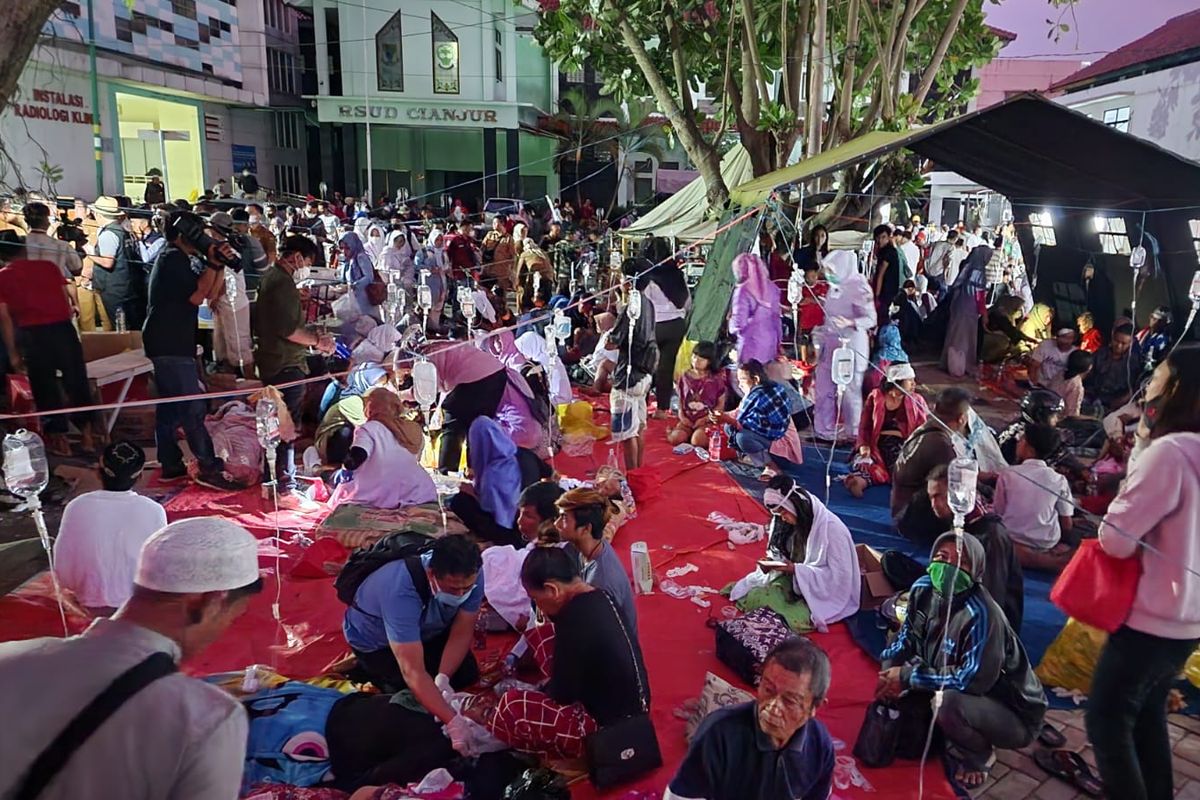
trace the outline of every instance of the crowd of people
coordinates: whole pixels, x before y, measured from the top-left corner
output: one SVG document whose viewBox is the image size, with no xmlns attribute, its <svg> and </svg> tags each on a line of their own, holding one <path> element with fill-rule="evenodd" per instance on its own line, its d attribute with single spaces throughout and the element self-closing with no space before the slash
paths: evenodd
<svg viewBox="0 0 1200 800">
<path fill-rule="evenodd" d="M 929 565 L 893 558 L 887 574 L 906 593 L 907 615 L 884 652 L 875 697 L 918 731 L 940 729 L 951 776 L 967 789 L 986 781 L 996 751 L 1048 738 L 1045 694 L 1021 642 L 1025 569 L 1062 571 L 1085 539 L 1142 567 L 1132 611 L 1100 655 L 1086 725 L 1110 797 L 1168 798 L 1171 772 L 1164 713 L 1171 680 L 1200 641 L 1200 349 L 1175 346 L 1169 311 L 1157 309 L 1143 330 L 1121 318 L 1105 333 L 1085 311 L 1066 321 L 1033 298 L 1012 232 L 880 225 L 864 251 L 830 250 L 828 230 L 818 224 L 792 249 L 769 231 L 756 250 L 708 267 L 732 271 L 728 319 L 715 341 L 685 342 L 693 292 L 667 243 L 648 239 L 616 269 L 582 270 L 562 247 L 596 245 L 603 221 L 594 208 L 557 204 L 546 220 L 496 214 L 482 231 L 460 202 L 439 214 L 399 202 L 335 198 L 292 210 L 250 202 L 231 211 L 158 203 L 143 227 L 115 197 L 88 205 L 84 240 L 74 244 L 47 205 L 30 201 L 20 212 L 29 235 L 0 232 L 0 320 L 9 371 L 27 372 L 38 410 L 76 407 L 69 418 L 44 418 L 52 454 L 71 454 L 70 421 L 87 453 L 100 445 L 78 332 L 140 329 L 157 392 L 154 478 L 231 491 L 247 487 L 217 451 L 197 355 L 202 317 L 212 316 L 212 360 L 274 402 L 279 425 L 265 472 L 282 508 L 443 506 L 468 530 L 421 543 L 398 539 L 354 557 L 337 580 L 353 677 L 410 702 L 445 729 L 449 758 L 509 749 L 549 759 L 580 759 L 595 735 L 646 715 L 652 704 L 632 583 L 610 542 L 627 475 L 645 466 L 649 419 L 660 419 L 676 453 L 739 459 L 761 475 L 769 517 L 764 558 L 729 593 L 740 609 L 773 608 L 796 629 L 822 631 L 860 610 L 860 571 L 852 531 L 816 494 L 784 473 L 802 457 L 801 431 L 827 446 L 845 446 L 844 487 L 862 502 L 886 486 L 897 532 L 930 551 Z M 0 679 L 40 695 L 60 676 L 90 667 L 44 714 L 20 714 L 13 694 L 0 701 L 22 732 L 0 751 L 12 787 L 49 784 L 59 796 L 90 797 L 97 769 L 138 796 L 236 796 L 246 721 L 217 690 L 173 673 L 170 665 L 215 641 L 261 587 L 253 537 L 235 524 L 211 517 L 166 524 L 162 508 L 133 492 L 148 460 L 140 446 L 117 440 L 99 452 L 101 490 L 76 497 L 65 510 L 56 550 L 59 579 L 98 620 L 79 638 L 0 644 Z M 667 798 L 826 798 L 836 754 L 817 712 L 829 692 L 832 665 L 813 640 L 790 638 L 765 657 L 754 702 L 716 712 L 702 723 L 666 792 Z M 146 668 L 157 651 L 170 657 L 131 703 L 165 724 L 149 735 L 128 709 L 49 775 L 41 764 L 58 731 L 115 677 Z M 1021 417 L 997 435 L 972 408 L 973 395 L 954 386 L 925 399 L 909 353 L 939 343 L 950 375 L 987 374 L 1023 392 Z M 589 482 L 558 474 L 550 458 L 571 436 L 561 409 L 606 393 L 619 460 Z M 515 633 L 495 691 L 467 694 L 481 679 L 472 646 L 481 629 Z M 964 456 L 980 465 L 973 509 L 954 509 L 950 466 Z M 1108 512 L 1096 525 L 1080 505 Z"/>
</svg>

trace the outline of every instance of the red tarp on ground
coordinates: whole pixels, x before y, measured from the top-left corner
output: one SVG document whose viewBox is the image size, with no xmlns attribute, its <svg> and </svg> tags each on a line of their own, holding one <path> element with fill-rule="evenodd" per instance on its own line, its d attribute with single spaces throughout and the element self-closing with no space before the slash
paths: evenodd
<svg viewBox="0 0 1200 800">
<path fill-rule="evenodd" d="M 669 568 L 691 562 L 700 568 L 678 582 L 719 588 L 753 569 L 761 544 L 730 550 L 723 534 L 705 519 L 714 510 L 740 520 L 766 521 L 765 508 L 742 491 L 719 465 L 700 462 L 694 455 L 674 456 L 665 440 L 663 423 L 650 423 L 644 481 L 662 485 L 638 506 L 638 516 L 619 530 L 614 544 L 628 570 L 630 543 L 646 541 L 658 578 Z M 185 668 L 194 674 L 239 670 L 252 663 L 266 664 L 291 677 L 312 677 L 347 651 L 341 632 L 342 605 L 335 597 L 331 579 L 291 577 L 306 550 L 302 545 L 283 544 L 280 562 L 284 578 L 279 597 L 283 629 L 272 618 L 278 584 L 274 578 L 273 542 L 264 541 L 259 563 L 270 571 L 264 591 L 228 633 Z M 587 782 L 574 786 L 575 798 L 620 797 L 630 788 L 661 792 L 685 753 L 684 722 L 672 712 L 699 692 L 709 670 L 737 684 L 737 678 L 714 657 L 714 632 L 705 624 L 710 614 L 719 615 L 720 599 L 709 610 L 659 592 L 637 597 L 640 637 L 650 677 L 654 718 L 666 765 L 638 784 L 601 795 Z M 859 650 L 842 624 L 811 636 L 833 660 L 833 681 L 829 700 L 818 715 L 849 754 L 876 682 L 877 666 Z M 170 519 L 216 513 L 239 521 L 265 539 L 274 535 L 273 516 L 255 488 L 231 496 L 191 487 L 166 504 Z M 61 629 L 56 613 L 43 599 L 30 596 L 0 598 L 3 639 L 55 634 Z M 869 793 L 854 787 L 834 791 L 840 798 L 915 798 L 917 791 L 917 765 L 904 763 L 880 770 L 862 770 L 875 789 Z M 608 447 L 598 442 L 591 458 L 556 457 L 555 465 L 562 474 L 581 479 L 608 460 Z M 938 761 L 926 766 L 927 797 L 947 800 L 954 797 Z M 310 550 L 300 573 L 311 574 L 326 561 L 337 561 L 342 554 L 329 540 L 321 540 L 317 551 Z M 292 531 L 310 531 L 324 514 L 281 513 L 280 522 Z"/>
</svg>

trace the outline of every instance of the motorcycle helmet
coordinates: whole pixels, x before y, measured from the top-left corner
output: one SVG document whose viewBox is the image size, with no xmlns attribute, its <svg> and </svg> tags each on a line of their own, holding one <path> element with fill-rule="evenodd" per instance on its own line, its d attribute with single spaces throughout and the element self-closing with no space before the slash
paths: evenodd
<svg viewBox="0 0 1200 800">
<path fill-rule="evenodd" d="M 1050 390 L 1044 389 L 1036 389 L 1029 392 L 1022 400 L 1020 406 L 1022 419 L 1026 424 L 1035 425 L 1050 425 L 1052 417 L 1059 416 L 1063 413 L 1065 406 L 1064 402 L 1058 394 Z"/>
</svg>

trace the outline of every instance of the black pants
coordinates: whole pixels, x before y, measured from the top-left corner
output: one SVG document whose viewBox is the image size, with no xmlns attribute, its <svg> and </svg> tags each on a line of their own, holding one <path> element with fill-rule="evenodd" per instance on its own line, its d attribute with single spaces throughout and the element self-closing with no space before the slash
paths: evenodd
<svg viewBox="0 0 1200 800">
<path fill-rule="evenodd" d="M 1123 627 L 1109 637 L 1101 653 L 1093 676 L 1086 718 L 1086 730 L 1094 749 L 1097 767 L 1108 797 L 1124 800 L 1170 800 L 1174 794 L 1171 744 L 1168 737 L 1166 703 L 1169 689 L 1198 644 L 1197 640 L 1171 640 Z"/>
<path fill-rule="evenodd" d="M 506 369 L 502 369 L 495 373 L 473 382 L 460 384 L 448 392 L 442 404 L 443 425 L 439 440 L 438 469 L 444 472 L 457 470 L 460 463 L 462 446 L 471 423 L 478 417 L 495 415 L 508 381 Z"/>
<path fill-rule="evenodd" d="M 125 318 L 125 326 L 127 331 L 140 331 L 144 323 L 147 309 L 147 300 L 143 297 L 132 297 L 115 295 L 101 291 L 99 295 L 115 331 L 116 328 L 118 310 L 123 310 Z"/>
<path fill-rule="evenodd" d="M 64 407 L 63 398 L 64 392 L 69 406 L 88 406 L 93 403 L 79 337 L 69 320 L 53 324 L 22 327 L 17 330 L 17 343 L 26 367 L 35 404 L 39 411 L 48 411 Z M 49 434 L 60 434 L 66 432 L 66 421 L 60 414 L 45 418 L 45 431 Z M 78 426 L 93 421 L 93 412 L 75 412 L 71 417 Z M 62 375 L 61 385 L 58 376 L 60 371 Z"/>
<path fill-rule="evenodd" d="M 384 693 L 394 693 L 408 688 L 395 656 L 390 647 L 367 653 L 354 650 L 359 665 L 353 676 L 357 679 L 367 679 Z M 449 638 L 450 628 L 433 639 L 423 642 L 425 669 L 430 676 L 436 676 L 444 650 Z M 450 676 L 451 686 L 458 691 L 474 684 L 479 678 L 478 666 L 473 654 L 469 649 L 458 670 Z"/>
<path fill-rule="evenodd" d="M 289 492 L 297 487 L 293 442 L 282 442 L 276 447 L 275 462 L 275 476 L 278 492 Z M 286 388 L 280 390 L 285 405 L 298 431 L 301 423 L 301 409 L 305 391 L 305 384 Z M 300 367 L 288 367 L 263 382 L 267 385 L 277 386 L 277 385 L 303 379 L 308 376 Z"/>
<path fill-rule="evenodd" d="M 517 529 L 505 527 L 498 523 L 491 514 L 482 508 L 477 498 L 473 495 L 460 492 L 450 499 L 448 507 L 462 522 L 476 538 L 497 545 L 511 545 L 519 550 L 526 544 Z"/>
<path fill-rule="evenodd" d="M 329 464 L 341 464 L 345 459 L 352 445 L 355 430 L 353 425 L 346 423 L 330 435 L 326 443 L 325 462 Z"/>
<path fill-rule="evenodd" d="M 655 397 L 658 410 L 668 412 L 674 391 L 674 378 L 673 373 L 676 359 L 687 329 L 686 319 L 680 319 L 660 322 L 655 325 L 655 337 L 659 353 L 659 359 L 654 378 Z"/>
</svg>

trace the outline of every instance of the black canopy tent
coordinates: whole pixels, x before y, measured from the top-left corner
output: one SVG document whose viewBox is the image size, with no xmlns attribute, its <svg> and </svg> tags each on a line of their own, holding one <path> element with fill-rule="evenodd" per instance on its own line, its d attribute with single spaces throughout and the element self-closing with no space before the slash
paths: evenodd
<svg viewBox="0 0 1200 800">
<path fill-rule="evenodd" d="M 773 189 L 838 172 L 848 165 L 906 148 L 1010 199 L 1021 246 L 1030 271 L 1036 270 L 1036 298 L 1055 307 L 1061 323 L 1069 323 L 1088 301 L 1103 331 L 1134 302 L 1133 277 L 1127 254 L 1104 254 L 1098 227 L 1124 229 L 1132 247 L 1143 243 L 1151 257 L 1137 294 L 1138 318 L 1143 323 L 1150 307 L 1167 304 L 1181 321 L 1189 307 L 1188 288 L 1199 265 L 1190 222 L 1200 219 L 1200 165 L 1034 94 L 1020 94 L 994 106 L 921 128 L 897 133 L 877 132 L 735 188 L 731 195 L 745 206 L 759 201 Z M 1036 246 L 1029 215 L 1048 211 L 1056 244 Z M 1085 283 L 1084 266 L 1091 263 L 1095 275 Z"/>
</svg>

